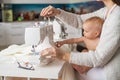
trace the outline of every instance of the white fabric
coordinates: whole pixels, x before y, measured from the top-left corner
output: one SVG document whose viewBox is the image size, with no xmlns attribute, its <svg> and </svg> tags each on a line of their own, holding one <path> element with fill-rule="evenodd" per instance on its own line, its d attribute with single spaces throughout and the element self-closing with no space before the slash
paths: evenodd
<svg viewBox="0 0 120 80">
<path fill-rule="evenodd" d="M 31 52 L 32 46 L 30 45 L 25 45 L 27 44 L 19 45 L 13 45 L 15 44 L 11 45 L 7 48 L 1 51 L 0 50 L 0 55 L 6 55 L 4 56 L 15 55 L 27 55 L 33 53 Z"/>
</svg>

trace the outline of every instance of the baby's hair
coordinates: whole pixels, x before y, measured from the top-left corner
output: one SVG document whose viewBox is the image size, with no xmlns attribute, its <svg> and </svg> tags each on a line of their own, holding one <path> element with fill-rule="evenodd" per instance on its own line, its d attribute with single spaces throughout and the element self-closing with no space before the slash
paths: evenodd
<svg viewBox="0 0 120 80">
<path fill-rule="evenodd" d="M 93 26 L 98 26 L 101 30 L 104 22 L 105 21 L 101 18 L 96 16 L 93 17 L 89 18 L 85 21 L 85 23 L 87 22 L 91 22 L 95 25 Z"/>
</svg>

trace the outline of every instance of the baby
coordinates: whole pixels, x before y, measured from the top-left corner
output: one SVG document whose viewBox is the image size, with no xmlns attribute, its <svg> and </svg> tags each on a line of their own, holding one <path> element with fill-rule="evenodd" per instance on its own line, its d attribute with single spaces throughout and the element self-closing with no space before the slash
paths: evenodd
<svg viewBox="0 0 120 80">
<path fill-rule="evenodd" d="M 56 43 L 54 44 L 58 47 L 60 47 L 65 44 L 70 44 L 79 43 L 83 42 L 85 45 L 87 49 L 82 50 L 82 52 L 85 52 L 91 50 L 95 51 L 97 46 L 99 42 L 100 35 L 102 30 L 102 27 L 104 20 L 100 18 L 95 16 L 96 17 L 92 17 L 86 20 L 83 24 L 83 28 L 84 32 L 83 31 L 83 36 L 79 38 L 74 38 L 68 39 L 61 41 L 54 42 Z M 84 73 L 88 71 L 90 68 L 91 70 L 91 67 L 81 66 L 80 66 L 73 64 L 73 67 L 80 73 Z"/>
</svg>

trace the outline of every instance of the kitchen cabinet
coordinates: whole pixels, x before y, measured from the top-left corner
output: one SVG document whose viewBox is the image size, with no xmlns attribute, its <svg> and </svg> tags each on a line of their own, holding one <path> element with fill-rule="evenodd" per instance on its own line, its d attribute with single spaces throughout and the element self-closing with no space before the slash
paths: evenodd
<svg viewBox="0 0 120 80">
<path fill-rule="evenodd" d="M 32 27 L 34 24 L 34 22 L 15 22 L 11 23 L 0 23 L 0 46 L 6 46 L 14 44 L 24 44 L 24 40 L 25 30 L 26 27 Z"/>
<path fill-rule="evenodd" d="M 23 44 L 24 42 L 24 27 L 25 29 L 24 24 L 19 23 L 15 24 L 17 23 L 11 23 L 13 24 L 8 24 L 7 27 L 7 39 L 8 37 L 7 42 L 8 45 L 15 44 Z"/>
</svg>

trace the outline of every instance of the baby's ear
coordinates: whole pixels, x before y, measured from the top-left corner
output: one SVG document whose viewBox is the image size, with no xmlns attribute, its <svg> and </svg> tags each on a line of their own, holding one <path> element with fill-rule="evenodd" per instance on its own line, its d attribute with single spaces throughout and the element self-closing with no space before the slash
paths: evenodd
<svg viewBox="0 0 120 80">
<path fill-rule="evenodd" d="M 96 37 L 99 37 L 100 33 L 99 31 L 96 31 L 95 34 Z"/>
</svg>

